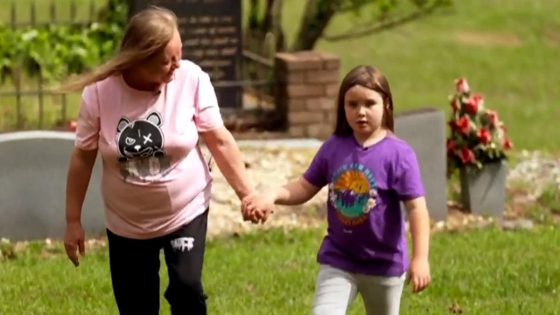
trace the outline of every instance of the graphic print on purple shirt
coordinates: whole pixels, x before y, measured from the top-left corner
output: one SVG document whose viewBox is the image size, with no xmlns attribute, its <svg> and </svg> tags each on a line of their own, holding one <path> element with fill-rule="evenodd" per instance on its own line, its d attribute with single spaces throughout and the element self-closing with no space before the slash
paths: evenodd
<svg viewBox="0 0 560 315">
<path fill-rule="evenodd" d="M 363 223 L 369 218 L 368 213 L 375 207 L 377 195 L 377 185 L 372 173 L 369 169 L 365 168 L 363 164 L 356 163 L 342 165 L 338 170 L 334 172 L 333 178 L 329 187 L 329 199 L 332 205 L 336 210 L 337 217 L 345 226 L 355 226 Z"/>
<path fill-rule="evenodd" d="M 156 112 L 151 112 L 146 119 L 141 119 L 130 122 L 126 117 L 122 117 L 118 123 L 116 139 L 120 155 L 119 161 L 122 175 L 125 181 L 132 179 L 138 181 L 149 181 L 149 176 L 163 175 L 169 168 L 170 164 L 170 160 L 165 154 L 163 149 L 164 143 L 164 137 L 161 129 L 162 121 L 160 114 Z"/>
<path fill-rule="evenodd" d="M 404 215 L 400 207 L 400 202 L 425 195 L 419 168 L 414 151 L 406 142 L 391 134 L 370 147 L 365 148 L 358 144 L 352 136 L 346 137 L 332 136 L 325 142 L 316 155 L 308 169 L 303 175 L 306 180 L 318 187 L 329 186 L 329 197 L 327 201 L 328 213 L 328 229 L 318 254 L 318 263 L 327 264 L 345 271 L 365 274 L 387 276 L 401 276 L 409 266 Z"/>
</svg>

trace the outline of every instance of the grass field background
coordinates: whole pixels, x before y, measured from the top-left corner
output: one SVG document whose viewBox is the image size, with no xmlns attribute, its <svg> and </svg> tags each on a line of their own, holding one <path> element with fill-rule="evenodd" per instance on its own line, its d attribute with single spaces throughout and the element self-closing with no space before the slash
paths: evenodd
<svg viewBox="0 0 560 315">
<path fill-rule="evenodd" d="M 557 245 L 560 234 L 559 227 L 550 225 L 527 231 L 503 231 L 496 228 L 488 228 L 459 233 L 438 233 L 433 236 L 431 250 L 432 285 L 423 293 L 412 296 L 409 286 L 405 287 L 401 314 L 458 314 L 499 315 L 555 315 L 560 308 L 560 265 L 555 262 L 560 253 Z M 222 237 L 209 241 L 205 260 L 204 281 L 209 298 L 209 313 L 234 315 L 271 314 L 308 314 L 312 303 L 317 267 L 315 256 L 325 228 L 304 231 L 291 231 L 275 230 L 233 237 Z M 107 249 L 103 247 L 88 252 L 79 268 L 74 268 L 64 255 L 60 243 L 47 247 L 44 243 L 33 243 L 13 259 L 0 260 L 0 314 L 117 314 L 113 299 L 108 268 Z M 362 302 L 357 298 L 348 314 L 363 314 Z M 162 298 L 162 314 L 170 314 L 166 303 Z M 168 279 L 162 278 L 162 292 Z M 166 274 L 163 266 L 160 275 Z"/>
</svg>

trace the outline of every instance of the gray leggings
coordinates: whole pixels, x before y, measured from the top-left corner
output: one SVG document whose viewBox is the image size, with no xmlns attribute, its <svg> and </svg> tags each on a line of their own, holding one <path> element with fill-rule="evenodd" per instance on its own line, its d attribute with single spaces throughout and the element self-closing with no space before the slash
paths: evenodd
<svg viewBox="0 0 560 315">
<path fill-rule="evenodd" d="M 346 272 L 328 265 L 321 265 L 318 275 L 315 295 L 312 312 L 313 315 L 344 315 L 359 291 L 363 299 L 367 315 L 398 315 L 401 296 L 405 279 L 405 274 L 399 277 L 391 277 L 373 276 Z"/>
</svg>

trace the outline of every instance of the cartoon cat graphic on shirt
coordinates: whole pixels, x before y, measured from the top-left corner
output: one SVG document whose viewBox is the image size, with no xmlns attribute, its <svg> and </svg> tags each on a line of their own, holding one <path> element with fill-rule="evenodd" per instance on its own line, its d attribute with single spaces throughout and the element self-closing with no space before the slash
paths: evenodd
<svg viewBox="0 0 560 315">
<path fill-rule="evenodd" d="M 125 180 L 150 181 L 154 179 L 154 176 L 162 176 L 169 167 L 169 158 L 165 155 L 164 148 L 164 136 L 161 129 L 162 123 L 161 116 L 156 112 L 152 112 L 144 119 L 140 119 L 132 121 L 125 117 L 120 118 L 117 128 L 117 134 L 116 139 L 120 157 L 119 161 L 121 168 L 121 173 Z"/>
</svg>

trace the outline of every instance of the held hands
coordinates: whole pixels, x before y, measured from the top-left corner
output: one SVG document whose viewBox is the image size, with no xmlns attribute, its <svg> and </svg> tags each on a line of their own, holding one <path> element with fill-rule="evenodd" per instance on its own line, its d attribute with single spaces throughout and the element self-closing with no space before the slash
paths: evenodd
<svg viewBox="0 0 560 315">
<path fill-rule="evenodd" d="M 427 288 L 431 281 L 430 268 L 429 263 L 427 258 L 413 258 L 411 262 L 408 279 L 408 282 L 412 284 L 412 289 L 413 293 L 418 293 Z"/>
<path fill-rule="evenodd" d="M 85 235 L 81 223 L 77 222 L 78 223 L 67 223 L 64 239 L 64 245 L 66 253 L 68 257 L 77 268 L 79 265 L 79 255 L 84 257 L 85 253 L 85 248 L 84 243 Z"/>
<path fill-rule="evenodd" d="M 271 195 L 254 193 L 247 196 L 242 200 L 241 210 L 243 217 L 244 221 L 249 221 L 256 224 L 266 222 L 269 216 L 274 213 L 274 200 Z"/>
</svg>

